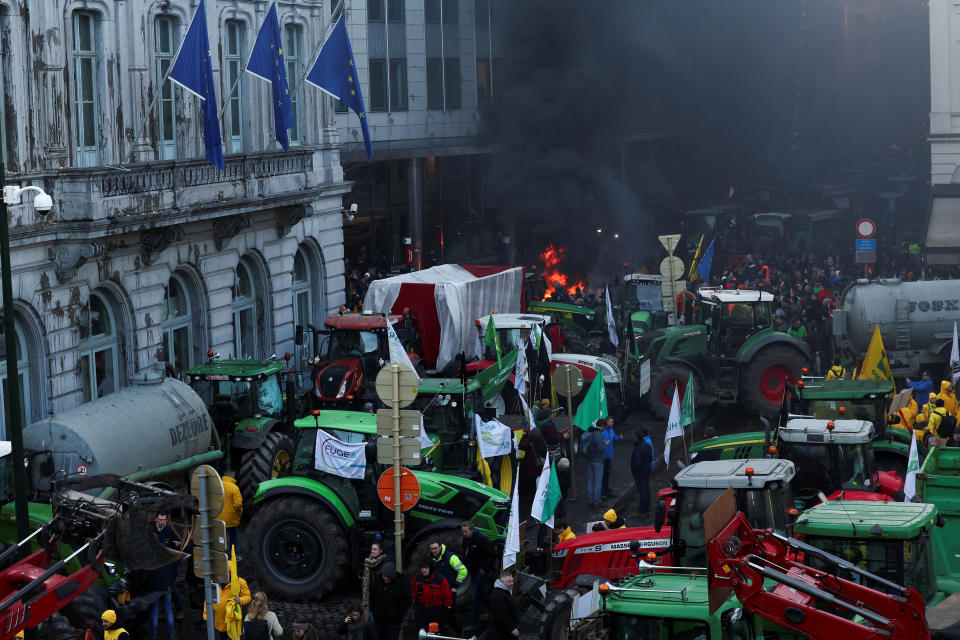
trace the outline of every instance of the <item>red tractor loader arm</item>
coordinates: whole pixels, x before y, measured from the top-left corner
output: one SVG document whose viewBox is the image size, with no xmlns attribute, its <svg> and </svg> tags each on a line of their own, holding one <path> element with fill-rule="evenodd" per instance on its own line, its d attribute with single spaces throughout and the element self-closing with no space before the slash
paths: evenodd
<svg viewBox="0 0 960 640">
<path fill-rule="evenodd" d="M 921 640 L 931 638 L 925 616 L 925 604 L 918 590 L 891 583 L 848 562 L 797 540 L 780 536 L 768 530 L 754 530 L 743 512 L 735 512 L 732 491 L 728 491 L 704 513 L 704 528 L 707 533 L 708 573 L 711 610 L 733 591 L 745 608 L 785 628 L 810 638 L 885 639 Z M 802 551 L 806 560 L 815 555 L 822 564 L 853 571 L 864 584 L 857 584 L 790 559 L 798 551 Z M 868 581 L 874 581 L 882 591 L 865 586 Z M 776 584 L 772 589 L 764 589 L 764 582 Z M 722 524 L 723 513 L 734 513 Z"/>
</svg>

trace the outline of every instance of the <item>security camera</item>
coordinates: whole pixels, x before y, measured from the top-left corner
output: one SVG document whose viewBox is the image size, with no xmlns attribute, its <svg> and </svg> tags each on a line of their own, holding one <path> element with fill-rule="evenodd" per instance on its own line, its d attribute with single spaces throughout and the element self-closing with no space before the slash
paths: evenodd
<svg viewBox="0 0 960 640">
<path fill-rule="evenodd" d="M 353 221 L 358 210 L 358 205 L 355 203 L 351 203 L 349 210 L 344 210 L 343 213 L 344 217 L 349 221 Z"/>
<path fill-rule="evenodd" d="M 40 193 L 35 197 L 33 205 L 37 213 L 44 216 L 48 214 L 52 210 L 53 206 L 52 197 L 45 193 Z"/>
<path fill-rule="evenodd" d="M 358 213 L 358 204 L 353 202 L 350 206 L 350 212 L 354 214 Z"/>
</svg>

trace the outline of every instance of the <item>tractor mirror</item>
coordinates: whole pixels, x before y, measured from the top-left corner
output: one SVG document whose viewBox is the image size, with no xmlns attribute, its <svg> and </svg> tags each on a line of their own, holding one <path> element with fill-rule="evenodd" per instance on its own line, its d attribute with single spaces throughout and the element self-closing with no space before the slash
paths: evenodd
<svg viewBox="0 0 960 640">
<path fill-rule="evenodd" d="M 655 510 L 654 519 L 654 530 L 659 533 L 663 525 L 666 518 L 666 498 L 658 498 Z"/>
<path fill-rule="evenodd" d="M 304 334 L 304 330 L 302 325 L 296 325 L 295 332 L 295 343 L 297 346 L 301 346 L 304 344 L 305 340 Z"/>
</svg>

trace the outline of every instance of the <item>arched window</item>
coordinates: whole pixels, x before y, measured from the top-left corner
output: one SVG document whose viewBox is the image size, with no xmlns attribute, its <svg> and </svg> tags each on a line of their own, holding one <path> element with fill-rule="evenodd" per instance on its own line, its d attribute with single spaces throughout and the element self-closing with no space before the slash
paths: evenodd
<svg viewBox="0 0 960 640">
<path fill-rule="evenodd" d="M 236 268 L 233 307 L 233 316 L 236 357 L 241 358 L 249 357 L 254 358 L 258 357 L 259 351 L 257 324 L 257 293 L 254 282 L 254 275 L 250 267 L 245 261 L 241 261 Z"/>
<path fill-rule="evenodd" d="M 186 282 L 177 274 L 173 274 L 165 287 L 164 317 L 162 325 L 163 335 L 163 350 L 167 363 L 171 365 L 178 376 L 193 366 L 194 342 L 193 330 L 196 311 L 193 307 Z"/>
<path fill-rule="evenodd" d="M 84 399 L 87 402 L 116 391 L 120 388 L 119 345 L 118 327 L 111 304 L 103 294 L 93 291 L 90 295 L 89 304 L 80 325 L 80 350 L 78 363 Z"/>
<path fill-rule="evenodd" d="M 294 326 L 300 326 L 305 329 L 308 325 L 317 326 L 314 320 L 313 294 L 312 289 L 314 280 L 309 259 L 302 247 L 295 255 L 292 287 L 294 318 Z M 310 351 L 310 341 L 308 338 L 304 345 L 295 346 L 295 354 L 296 362 L 300 364 L 313 355 Z"/>
<path fill-rule="evenodd" d="M 27 344 L 20 326 L 19 322 L 15 320 L 16 339 L 16 357 L 17 361 L 20 405 L 20 423 L 21 429 L 32 421 L 30 383 L 30 360 L 28 354 Z M 8 387 L 7 364 L 5 352 L 0 360 L 0 379 L 2 379 L 2 403 L 0 403 L 0 413 L 2 413 L 2 420 L 0 420 L 0 439 L 6 439 L 6 435 L 9 431 L 7 421 L 10 416 L 8 408 L 9 398 Z M 0 332 L 0 340 L 6 339 Z M 5 341 L 1 348 L 5 351 Z"/>
</svg>

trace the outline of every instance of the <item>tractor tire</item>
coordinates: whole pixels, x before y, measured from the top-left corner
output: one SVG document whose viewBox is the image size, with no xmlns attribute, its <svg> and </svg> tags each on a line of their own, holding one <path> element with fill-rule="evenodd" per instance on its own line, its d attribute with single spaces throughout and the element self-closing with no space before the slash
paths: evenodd
<svg viewBox="0 0 960 640">
<path fill-rule="evenodd" d="M 282 473 L 290 471 L 295 449 L 295 445 L 289 436 L 281 433 L 270 432 L 258 448 L 245 453 L 242 457 L 238 472 L 238 484 L 245 504 L 253 504 L 253 499 L 260 483 L 276 477 Z"/>
<path fill-rule="evenodd" d="M 775 416 L 779 414 L 787 381 L 794 384 L 799 378 L 801 369 L 808 364 L 803 355 L 794 349 L 781 345 L 771 345 L 761 351 L 744 367 L 740 377 L 739 404 L 755 415 L 766 416 Z"/>
<path fill-rule="evenodd" d="M 55 613 L 39 625 L 38 637 L 44 638 L 50 640 L 71 640 L 76 638 L 77 632 L 64 615 L 59 613 Z"/>
<path fill-rule="evenodd" d="M 567 353 L 584 354 L 588 353 L 586 345 L 582 337 L 572 332 L 568 332 L 565 342 L 565 348 Z"/>
<path fill-rule="evenodd" d="M 540 626 L 540 639 L 545 640 L 566 640 L 574 635 L 568 631 L 574 598 L 581 592 L 573 586 L 548 594 L 541 617 Z"/>
<path fill-rule="evenodd" d="M 335 589 L 347 571 L 349 552 L 347 532 L 325 505 L 307 498 L 286 497 L 273 500 L 257 511 L 247 528 L 246 536 L 253 567 L 263 586 L 273 597 L 298 601 L 319 600 Z"/>
<path fill-rule="evenodd" d="M 651 374 L 650 390 L 647 395 L 647 402 L 651 410 L 658 418 L 666 419 L 669 415 L 673 397 L 673 391 L 675 387 L 682 402 L 685 389 L 691 370 L 682 364 L 674 363 L 666 363 L 655 368 Z"/>
</svg>

